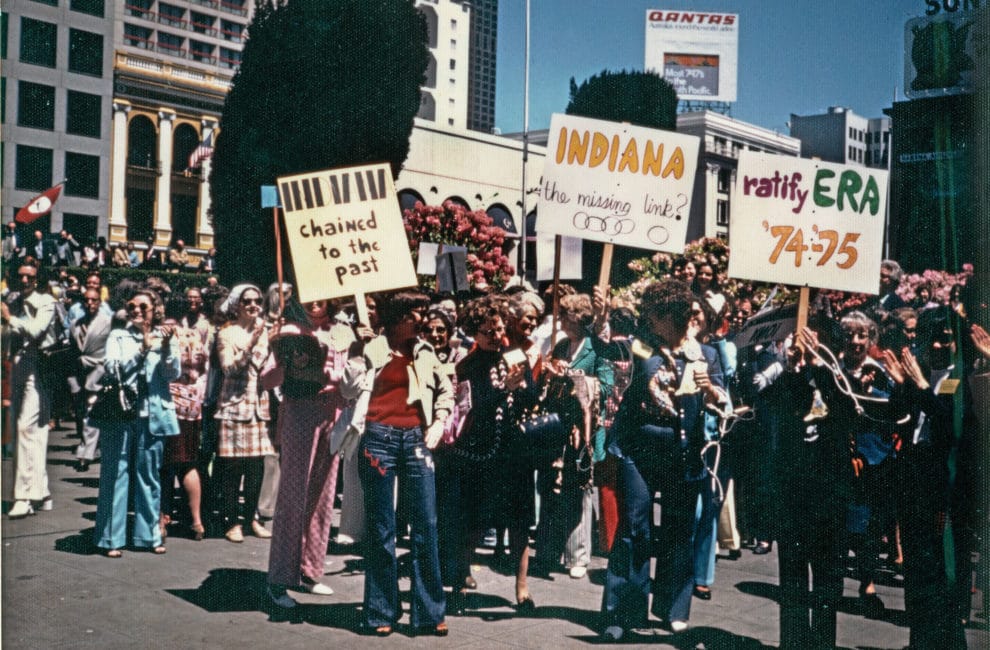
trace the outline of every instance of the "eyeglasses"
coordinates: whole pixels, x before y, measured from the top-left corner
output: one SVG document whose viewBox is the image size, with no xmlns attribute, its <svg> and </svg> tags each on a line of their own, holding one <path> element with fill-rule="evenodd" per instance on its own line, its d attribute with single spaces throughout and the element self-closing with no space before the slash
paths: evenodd
<svg viewBox="0 0 990 650">
<path fill-rule="evenodd" d="M 262 305 L 262 298 L 243 298 L 239 301 L 241 305 Z"/>
<path fill-rule="evenodd" d="M 137 303 L 131 302 L 126 304 L 126 308 L 128 312 L 135 311 L 146 312 L 151 310 L 151 306 L 147 304 L 143 303 Z"/>
<path fill-rule="evenodd" d="M 424 332 L 435 334 L 444 334 L 447 332 L 447 328 L 444 326 L 435 327 L 429 326 L 423 328 Z"/>
</svg>

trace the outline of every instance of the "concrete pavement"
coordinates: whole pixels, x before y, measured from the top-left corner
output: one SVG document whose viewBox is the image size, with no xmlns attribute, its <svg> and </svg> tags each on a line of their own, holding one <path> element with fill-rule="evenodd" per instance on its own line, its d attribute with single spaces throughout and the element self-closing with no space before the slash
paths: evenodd
<svg viewBox="0 0 990 650">
<path fill-rule="evenodd" d="M 128 550 L 121 559 L 109 559 L 97 554 L 91 544 L 100 465 L 78 474 L 72 467 L 74 432 L 52 431 L 49 449 L 49 473 L 55 510 L 2 524 L 2 642 L 4 648 L 124 648 L 277 647 L 282 650 L 323 646 L 349 647 L 570 648 L 599 643 L 597 623 L 606 558 L 595 556 L 587 578 L 575 581 L 565 574 L 553 574 L 551 579 L 530 578 L 530 588 L 538 608 L 528 613 L 517 613 L 511 605 L 514 590 L 511 576 L 490 568 L 491 551 L 480 549 L 475 573 L 479 586 L 471 596 L 465 616 L 449 616 L 450 636 L 443 638 L 409 636 L 407 615 L 394 635 L 384 640 L 357 634 L 363 585 L 362 560 L 345 549 L 328 556 L 325 580 L 337 593 L 329 597 L 292 593 L 301 605 L 287 615 L 274 615 L 261 604 L 270 542 L 250 536 L 240 545 L 215 537 L 196 543 L 174 525 L 164 556 Z M 694 600 L 689 630 L 676 636 L 657 628 L 641 631 L 622 645 L 650 644 L 658 647 L 724 649 L 772 647 L 778 645 L 777 555 L 756 556 L 747 550 L 735 562 L 720 554 L 711 601 Z M 883 620 L 869 620 L 859 614 L 854 581 L 847 579 L 838 622 L 838 644 L 848 648 L 902 648 L 908 644 L 900 577 L 890 573 L 878 590 L 888 608 Z M 989 647 L 985 618 L 977 616 L 966 633 L 972 649 Z"/>
</svg>

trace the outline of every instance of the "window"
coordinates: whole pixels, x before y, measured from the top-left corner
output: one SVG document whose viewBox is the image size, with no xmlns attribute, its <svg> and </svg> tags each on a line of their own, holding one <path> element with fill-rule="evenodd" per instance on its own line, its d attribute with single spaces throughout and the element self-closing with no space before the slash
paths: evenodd
<svg viewBox="0 0 990 650">
<path fill-rule="evenodd" d="M 55 102 L 55 87 L 22 81 L 18 85 L 18 124 L 22 126 L 48 130 L 54 130 Z"/>
<path fill-rule="evenodd" d="M 849 145 L 848 150 L 848 158 L 851 160 L 855 160 L 855 151 L 853 147 Z"/>
<path fill-rule="evenodd" d="M 23 62 L 55 68 L 56 63 L 57 32 L 55 24 L 22 17 L 21 21 L 20 60 Z"/>
<path fill-rule="evenodd" d="M 35 0 L 35 2 L 52 6 L 58 6 L 58 0 Z"/>
<path fill-rule="evenodd" d="M 7 58 L 8 23 L 8 13 L 5 12 L 0 15 L 0 58 L 5 59 Z"/>
<path fill-rule="evenodd" d="M 449 68 L 452 70 L 456 69 L 456 59 L 450 59 L 449 64 Z"/>
<path fill-rule="evenodd" d="M 127 13 L 125 14 L 133 17 L 151 20 L 155 19 L 151 8 L 153 0 L 125 0 L 124 8 Z"/>
<path fill-rule="evenodd" d="M 716 205 L 716 225 L 722 227 L 729 227 L 729 201 L 722 199 L 718 199 Z"/>
<path fill-rule="evenodd" d="M 184 58 L 186 53 L 183 47 L 185 39 L 179 36 L 159 30 L 158 35 L 158 51 L 162 53 Z"/>
<path fill-rule="evenodd" d="M 220 47 L 219 62 L 219 66 L 227 68 L 234 68 L 240 65 L 242 58 L 242 54 L 240 51 L 234 50 L 228 48 Z"/>
<path fill-rule="evenodd" d="M 66 133 L 98 138 L 101 136 L 101 108 L 102 98 L 98 95 L 69 90 L 67 96 Z"/>
<path fill-rule="evenodd" d="M 16 154 L 15 187 L 22 190 L 43 191 L 51 187 L 53 171 L 53 153 L 51 149 L 35 147 L 26 145 L 17 145 Z"/>
<path fill-rule="evenodd" d="M 144 49 L 153 49 L 151 43 L 152 29 L 146 28 L 135 25 L 125 23 L 124 28 L 124 42 L 128 45 Z"/>
<path fill-rule="evenodd" d="M 243 36 L 244 26 L 240 24 L 230 21 L 221 19 L 221 35 L 225 40 L 236 43 L 239 43 L 243 41 Z"/>
<path fill-rule="evenodd" d="M 69 39 L 69 67 L 70 71 L 101 77 L 103 70 L 103 37 L 99 34 L 70 28 Z"/>
<path fill-rule="evenodd" d="M 186 24 L 185 17 L 185 9 L 181 7 L 175 6 L 160 2 L 158 8 L 158 22 L 167 25 L 177 27 L 184 28 Z"/>
<path fill-rule="evenodd" d="M 71 10 L 96 16 L 103 17 L 105 12 L 104 5 L 104 0 L 70 0 L 70 7 Z"/>
<path fill-rule="evenodd" d="M 730 168 L 723 167 L 719 167 L 718 172 L 718 184 L 717 186 L 718 192 L 727 193 L 730 191 L 732 171 Z"/>
<path fill-rule="evenodd" d="M 66 152 L 65 157 L 65 176 L 67 180 L 65 187 L 66 195 L 99 198 L 99 174 L 100 160 L 99 156 Z"/>
<path fill-rule="evenodd" d="M 191 11 L 191 25 L 194 32 L 211 36 L 216 36 L 216 31 L 215 25 L 216 23 L 216 17 L 194 11 Z"/>
<path fill-rule="evenodd" d="M 214 63 L 217 61 L 213 55 L 215 46 L 209 44 L 189 39 L 189 50 L 190 58 L 195 61 L 205 63 Z"/>
<path fill-rule="evenodd" d="M 93 215 L 70 213 L 63 213 L 63 223 L 62 228 L 72 233 L 77 241 L 86 241 L 91 240 L 97 237 L 98 216 Z"/>
</svg>

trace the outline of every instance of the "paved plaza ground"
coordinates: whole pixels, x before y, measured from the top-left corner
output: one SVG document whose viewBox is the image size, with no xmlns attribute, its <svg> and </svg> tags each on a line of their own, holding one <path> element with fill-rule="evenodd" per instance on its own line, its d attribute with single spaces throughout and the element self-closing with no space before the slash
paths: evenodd
<svg viewBox="0 0 990 650">
<path fill-rule="evenodd" d="M 269 541 L 249 536 L 243 544 L 232 544 L 219 537 L 194 542 L 176 525 L 168 539 L 166 556 L 128 550 L 116 561 L 97 554 L 91 544 L 98 486 L 99 464 L 80 474 L 73 469 L 74 432 L 64 429 L 52 432 L 49 450 L 49 473 L 55 508 L 18 521 L 2 521 L 2 643 L 4 649 L 65 648 L 276 648 L 283 650 L 338 647 L 572 648 L 598 644 L 598 616 L 606 559 L 595 556 L 587 578 L 577 581 L 564 574 L 529 580 L 537 609 L 521 614 L 512 608 L 513 580 L 506 572 L 491 569 L 492 551 L 478 550 L 477 585 L 465 616 L 449 616 L 450 636 L 443 638 L 409 636 L 407 614 L 394 636 L 382 640 L 357 633 L 363 584 L 362 560 L 346 549 L 331 548 L 324 581 L 337 592 L 331 597 L 294 593 L 301 605 L 288 615 L 273 616 L 262 604 Z M 676 636 L 657 627 L 630 636 L 624 645 L 718 649 L 774 647 L 778 644 L 777 555 L 756 556 L 746 549 L 738 561 L 719 556 L 711 601 L 694 600 L 689 630 Z M 883 620 L 865 619 L 859 612 L 855 582 L 847 578 L 838 621 L 838 642 L 844 648 L 902 648 L 908 644 L 900 577 L 888 572 L 878 590 L 888 608 Z M 985 616 L 979 611 L 966 631 L 971 648 L 990 648 Z"/>
</svg>

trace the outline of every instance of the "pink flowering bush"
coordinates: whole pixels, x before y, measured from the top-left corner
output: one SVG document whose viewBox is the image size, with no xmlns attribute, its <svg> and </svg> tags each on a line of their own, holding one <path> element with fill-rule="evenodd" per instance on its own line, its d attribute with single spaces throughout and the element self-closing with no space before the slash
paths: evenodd
<svg viewBox="0 0 990 650">
<path fill-rule="evenodd" d="M 427 206 L 418 201 L 412 209 L 403 211 L 403 220 L 414 263 L 418 262 L 418 249 L 421 242 L 464 246 L 467 250 L 466 263 L 469 280 L 472 287 L 486 285 L 500 290 L 514 273 L 514 268 L 502 249 L 506 234 L 503 229 L 493 225 L 493 220 L 483 210 L 471 211 L 456 203 L 446 201 L 440 206 Z M 433 288 L 436 280 L 431 276 L 419 276 L 420 285 L 425 288 Z"/>
</svg>

